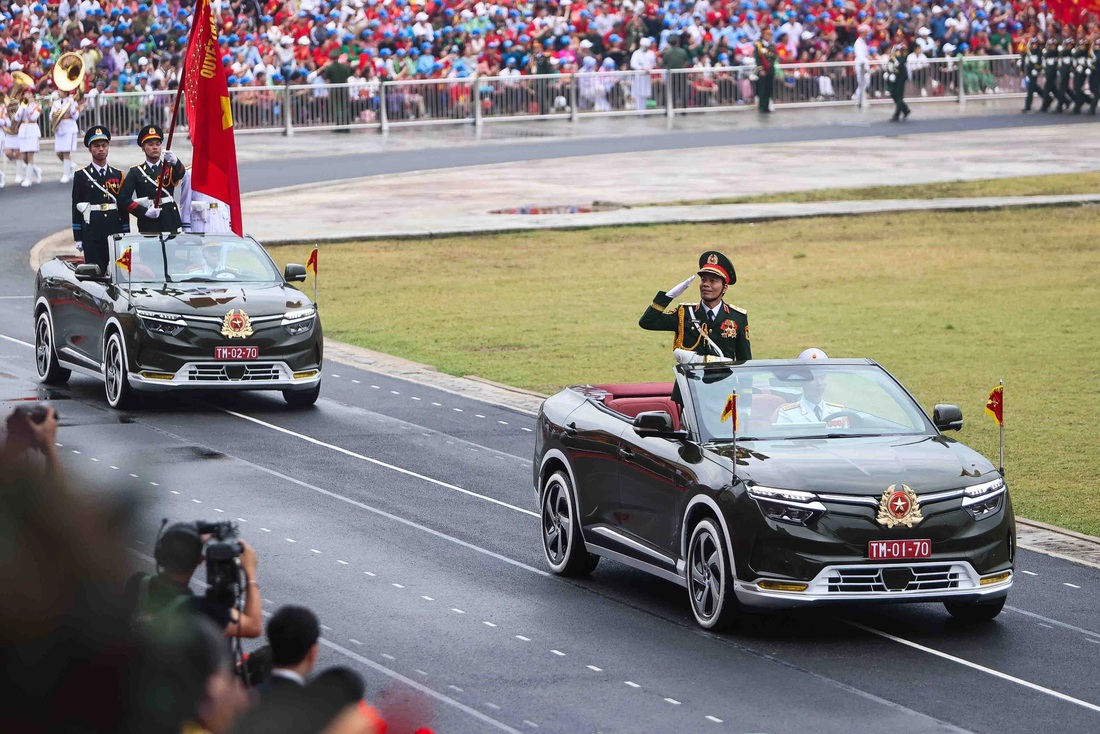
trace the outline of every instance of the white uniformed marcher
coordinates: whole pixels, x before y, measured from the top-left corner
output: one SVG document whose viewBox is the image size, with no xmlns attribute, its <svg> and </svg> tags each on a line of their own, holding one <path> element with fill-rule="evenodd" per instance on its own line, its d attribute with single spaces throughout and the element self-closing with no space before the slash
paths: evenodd
<svg viewBox="0 0 1100 734">
<path fill-rule="evenodd" d="M 35 183 L 41 183 L 41 168 L 34 164 L 34 154 L 39 151 L 41 134 L 39 129 L 38 122 L 42 109 L 34 97 L 32 88 L 28 87 L 25 91 L 23 101 L 17 109 L 13 118 L 13 123 L 18 126 L 19 152 L 25 164 L 26 174 L 22 182 L 22 187 L 28 187 Z"/>
<path fill-rule="evenodd" d="M 77 101 L 67 92 L 60 92 L 62 96 L 53 102 L 51 109 L 51 120 L 55 114 L 61 113 L 61 117 L 54 132 L 54 142 L 55 152 L 63 165 L 63 174 L 59 182 L 66 183 L 72 180 L 74 170 L 71 153 L 76 150 L 79 133 L 77 121 L 80 113 Z"/>
<path fill-rule="evenodd" d="M 653 39 L 647 38 L 642 38 L 638 49 L 633 52 L 630 61 L 630 68 L 636 72 L 633 76 L 631 82 L 631 94 L 637 111 L 645 111 L 646 103 L 652 91 L 651 72 L 657 65 L 657 58 L 651 48 Z"/>
<path fill-rule="evenodd" d="M 858 35 L 854 45 L 854 57 L 857 82 L 857 88 L 853 98 L 857 103 L 857 107 L 864 107 L 866 103 L 866 95 L 870 80 L 870 55 L 866 37 L 870 32 L 870 26 L 862 23 L 857 30 Z"/>
<path fill-rule="evenodd" d="M 191 170 L 189 166 L 178 189 L 178 207 L 184 231 L 193 233 L 222 234 L 232 233 L 230 211 L 228 204 L 205 194 L 193 190 L 191 183 Z"/>
</svg>

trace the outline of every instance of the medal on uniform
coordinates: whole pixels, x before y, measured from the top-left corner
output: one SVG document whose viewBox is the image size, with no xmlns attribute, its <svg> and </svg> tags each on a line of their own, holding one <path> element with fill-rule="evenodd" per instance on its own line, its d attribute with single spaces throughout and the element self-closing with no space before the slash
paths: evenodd
<svg viewBox="0 0 1100 734">
<path fill-rule="evenodd" d="M 721 325 L 721 333 L 724 338 L 735 338 L 737 335 L 737 324 L 731 320 L 727 319 Z"/>
</svg>

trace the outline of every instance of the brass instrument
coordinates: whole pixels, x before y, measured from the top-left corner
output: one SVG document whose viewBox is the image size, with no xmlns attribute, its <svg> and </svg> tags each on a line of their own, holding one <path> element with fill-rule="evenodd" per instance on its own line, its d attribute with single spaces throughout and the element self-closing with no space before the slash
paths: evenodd
<svg viewBox="0 0 1100 734">
<path fill-rule="evenodd" d="M 55 87 L 60 91 L 70 92 L 74 94 L 65 100 L 65 104 L 50 115 L 51 130 L 55 130 L 73 104 L 79 102 L 83 91 L 83 84 L 86 71 L 83 58 L 79 53 L 67 52 L 60 57 L 54 66 L 52 73 L 52 77 Z"/>
<path fill-rule="evenodd" d="M 6 135 L 15 135 L 18 131 L 18 126 L 14 124 L 14 117 L 20 107 L 26 104 L 21 100 L 25 89 L 34 87 L 34 80 L 27 74 L 21 71 L 16 71 L 11 73 L 13 80 L 13 85 L 10 93 L 7 98 L 6 103 L 9 121 L 9 125 L 3 128 Z"/>
</svg>

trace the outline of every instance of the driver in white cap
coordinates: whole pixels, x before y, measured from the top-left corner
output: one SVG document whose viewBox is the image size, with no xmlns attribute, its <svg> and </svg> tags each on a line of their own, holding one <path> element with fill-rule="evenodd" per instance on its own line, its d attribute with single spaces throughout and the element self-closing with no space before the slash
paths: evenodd
<svg viewBox="0 0 1100 734">
<path fill-rule="evenodd" d="M 776 414 L 775 424 L 801 424 L 826 422 L 829 416 L 844 410 L 844 405 L 823 401 L 826 384 L 825 374 L 817 374 L 803 389 L 801 400 L 780 406 Z M 808 348 L 798 355 L 798 360 L 828 360 L 827 355 L 823 350 L 816 348 Z M 847 418 L 842 416 L 839 420 L 847 427 Z"/>
</svg>

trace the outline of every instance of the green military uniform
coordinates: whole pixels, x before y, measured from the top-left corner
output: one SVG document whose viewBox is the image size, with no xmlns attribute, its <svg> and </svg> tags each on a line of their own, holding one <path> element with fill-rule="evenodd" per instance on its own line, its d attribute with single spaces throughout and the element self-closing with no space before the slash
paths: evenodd
<svg viewBox="0 0 1100 734">
<path fill-rule="evenodd" d="M 1072 106 L 1073 99 L 1072 94 L 1072 79 L 1074 64 L 1074 52 L 1076 45 L 1073 38 L 1065 38 L 1058 48 L 1059 59 L 1058 82 L 1058 92 L 1059 98 L 1056 112 L 1062 112 L 1064 108 Z"/>
<path fill-rule="evenodd" d="M 770 112 L 770 104 L 774 86 L 774 80 L 778 55 L 775 45 L 771 41 L 761 40 L 755 44 L 754 50 L 757 78 L 756 93 L 758 101 L 758 108 L 760 112 Z"/>
<path fill-rule="evenodd" d="M 701 355 L 715 355 L 699 330 L 706 333 L 726 358 L 742 361 L 751 359 L 747 312 L 743 309 L 720 301 L 712 317 L 702 303 L 684 303 L 670 310 L 669 306 L 674 298 L 660 291 L 638 321 L 642 329 L 657 331 L 669 331 L 674 333 L 673 348 L 691 351 Z M 736 275 L 731 262 L 721 253 L 709 251 L 700 256 L 700 272 L 721 275 L 729 286 L 736 282 Z M 692 313 L 698 325 L 697 329 L 691 318 Z"/>
<path fill-rule="evenodd" d="M 900 41 L 892 47 L 886 70 L 886 75 L 889 93 L 895 105 L 895 110 L 891 121 L 899 121 L 903 115 L 906 119 L 911 111 L 904 99 L 905 86 L 908 80 L 907 58 L 908 54 L 908 47 L 906 43 Z"/>
<path fill-rule="evenodd" d="M 117 200 L 121 209 L 137 218 L 139 231 L 143 233 L 180 233 L 182 226 L 181 218 L 173 195 L 175 186 L 181 182 L 185 174 L 185 167 L 179 159 L 169 166 L 163 159 L 154 165 L 147 162 L 131 167 L 124 178 Z M 140 145 L 152 139 L 163 138 L 159 128 L 149 124 L 139 132 L 138 141 Z M 158 190 L 158 178 L 161 182 L 160 215 L 156 218 L 149 218 L 147 214 L 155 202 Z"/>
<path fill-rule="evenodd" d="M 1093 41 L 1090 51 L 1089 72 L 1090 108 L 1090 113 L 1095 115 L 1097 110 L 1097 106 L 1100 101 L 1100 38 Z"/>
<path fill-rule="evenodd" d="M 1057 101 L 1061 107 L 1061 98 L 1058 86 L 1058 72 L 1060 64 L 1060 59 L 1057 40 L 1052 37 L 1047 42 L 1043 58 L 1044 84 L 1042 89 L 1043 103 L 1040 111 L 1046 112 L 1053 102 Z"/>
<path fill-rule="evenodd" d="M 1039 91 L 1040 81 L 1040 74 L 1042 67 L 1042 46 L 1038 38 L 1032 38 L 1020 56 L 1019 65 L 1026 81 L 1026 93 L 1024 111 L 1030 111 L 1035 94 Z"/>
<path fill-rule="evenodd" d="M 1081 38 L 1072 52 L 1073 68 L 1073 91 L 1072 95 L 1073 105 L 1073 113 L 1079 114 L 1083 106 L 1087 103 L 1089 94 L 1088 80 L 1090 75 L 1089 70 L 1090 61 L 1092 56 L 1087 39 Z"/>
</svg>

